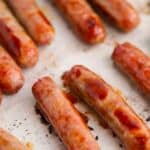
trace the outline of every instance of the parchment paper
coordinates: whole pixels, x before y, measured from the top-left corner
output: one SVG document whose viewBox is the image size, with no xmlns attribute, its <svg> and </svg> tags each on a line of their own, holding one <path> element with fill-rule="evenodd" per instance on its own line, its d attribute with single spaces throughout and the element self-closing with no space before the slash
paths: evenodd
<svg viewBox="0 0 150 150">
<path fill-rule="evenodd" d="M 149 55 L 150 53 L 150 3 L 148 7 L 147 3 L 150 1 L 146 0 L 130 0 L 140 13 L 141 17 L 141 23 L 139 27 L 135 30 L 129 33 L 121 33 L 113 26 L 105 22 L 104 23 L 106 27 L 107 31 L 107 37 L 104 43 L 93 46 L 88 45 L 82 42 L 72 31 L 66 22 L 62 17 L 50 0 L 38 0 L 39 3 L 42 9 L 54 25 L 56 31 L 56 35 L 54 40 L 51 44 L 44 47 L 39 47 L 40 54 L 40 58 L 38 63 L 33 69 L 24 70 L 25 77 L 26 81 L 24 87 L 20 91 L 20 92 L 12 96 L 5 96 L 2 104 L 0 107 L 0 126 L 7 130 L 16 136 L 24 142 L 31 142 L 34 146 L 34 150 L 65 150 L 64 146 L 57 137 L 54 132 L 51 135 L 48 130 L 48 125 L 44 125 L 40 120 L 40 116 L 36 114 L 34 107 L 35 103 L 35 100 L 32 94 L 31 89 L 32 85 L 38 78 L 43 76 L 48 75 L 52 76 L 57 83 L 61 86 L 60 77 L 64 71 L 70 69 L 73 65 L 78 64 L 82 64 L 86 66 L 94 71 L 98 74 L 102 76 L 108 83 L 117 88 L 121 90 L 126 97 L 128 102 L 133 109 L 145 120 L 150 116 L 150 104 L 149 99 L 143 97 L 141 93 L 137 90 L 136 86 L 115 67 L 111 59 L 111 55 L 116 42 L 122 42 L 127 41 L 131 42 L 136 45 L 144 51 Z M 114 137 L 110 129 L 105 129 L 99 124 L 98 117 L 93 113 L 91 109 L 84 104 L 81 103 L 76 105 L 80 111 L 84 112 L 88 112 L 87 115 L 90 121 L 89 121 L 88 125 L 94 129 L 92 132 L 95 137 L 98 136 L 98 142 L 102 149 L 103 150 L 119 150 L 123 149 L 121 143 L 118 138 Z M 150 125 L 147 121 L 146 123 Z"/>
</svg>

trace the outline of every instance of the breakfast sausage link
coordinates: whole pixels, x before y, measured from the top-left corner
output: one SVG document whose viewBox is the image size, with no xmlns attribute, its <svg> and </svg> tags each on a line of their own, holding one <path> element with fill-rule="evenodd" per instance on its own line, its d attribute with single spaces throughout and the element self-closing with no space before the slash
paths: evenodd
<svg viewBox="0 0 150 150">
<path fill-rule="evenodd" d="M 10 94 L 16 93 L 23 85 L 24 83 L 24 78 L 21 70 L 14 61 L 8 53 L 0 46 L 0 87 L 3 93 Z"/>
<path fill-rule="evenodd" d="M 7 0 L 7 1 L 9 5 L 15 13 L 18 18 L 19 18 L 21 22 L 32 37 L 35 41 L 36 42 L 41 45 L 46 44 L 52 41 L 52 40 L 54 36 L 54 29 L 52 25 L 40 9 L 35 0 Z"/>
<path fill-rule="evenodd" d="M 7 132 L 0 128 L 0 150 L 29 150 L 26 146 L 21 143 L 18 139 Z"/>
<path fill-rule="evenodd" d="M 100 77 L 83 66 L 78 66 L 78 65 L 73 67 L 70 71 L 66 72 L 63 77 L 64 83 L 67 87 L 69 87 L 72 92 L 78 95 L 94 109 L 96 110 L 99 115 L 120 138 L 123 142 L 127 150 L 149 150 L 150 148 L 150 134 L 149 129 L 146 125 L 136 114 L 129 106 L 120 94 L 109 85 Z"/>
<path fill-rule="evenodd" d="M 91 134 L 89 130 L 82 119 L 81 118 L 78 112 L 74 107 L 70 101 L 66 97 L 62 91 L 58 88 L 52 79 L 48 77 L 44 77 L 36 82 L 33 86 L 32 90 L 34 95 L 37 100 L 37 103 L 38 107 L 44 115 L 49 122 L 53 125 L 56 131 L 61 138 L 68 149 L 69 150 L 100 150 L 100 149 L 94 138 Z"/>
<path fill-rule="evenodd" d="M 36 63 L 38 59 L 38 51 L 35 45 L 28 35 L 27 35 L 23 29 L 18 23 L 14 17 L 8 9 L 6 5 L 3 0 L 0 0 L 0 40 L 5 47 L 7 47 L 8 50 L 16 60 L 18 64 L 19 64 L 23 67 L 30 67 L 36 64 Z"/>
<path fill-rule="evenodd" d="M 140 24 L 140 19 L 139 15 L 135 9 L 134 9 L 132 5 L 127 2 L 127 0 L 88 0 L 94 3 L 100 10 L 101 11 L 105 13 L 118 27 L 124 31 L 129 31 L 133 29 L 138 26 L 139 22 Z"/>
<path fill-rule="evenodd" d="M 150 57 L 146 56 L 141 50 L 137 48 L 133 45 L 129 43 L 126 42 L 126 43 L 118 45 L 115 49 L 113 53 L 112 57 L 114 61 L 120 69 L 128 75 L 138 86 L 146 95 L 150 96 Z"/>
<path fill-rule="evenodd" d="M 94 12 L 85 0 L 56 0 L 54 1 L 59 10 L 60 9 L 63 12 L 66 17 L 70 22 L 74 28 L 75 30 L 80 36 L 83 40 L 87 42 L 92 44 L 100 42 L 103 42 L 105 37 L 105 31 L 101 21 L 99 17 Z"/>
</svg>

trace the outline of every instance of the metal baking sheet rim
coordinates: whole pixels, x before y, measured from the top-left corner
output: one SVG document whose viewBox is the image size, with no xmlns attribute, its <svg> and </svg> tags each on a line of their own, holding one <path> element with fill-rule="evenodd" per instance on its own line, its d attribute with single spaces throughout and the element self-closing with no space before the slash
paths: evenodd
<svg viewBox="0 0 150 150">
<path fill-rule="evenodd" d="M 116 42 L 120 42 L 129 41 L 136 45 L 149 55 L 150 53 L 150 32 L 149 27 L 150 23 L 149 8 L 145 7 L 149 0 L 130 0 L 133 4 L 139 11 L 141 15 L 141 23 L 139 27 L 135 30 L 129 33 L 122 33 L 118 31 L 112 26 L 104 22 L 107 30 L 107 37 L 104 43 L 93 46 L 87 45 L 78 39 L 78 38 L 71 29 L 54 6 L 51 1 L 45 0 L 38 0 L 39 3 L 42 9 L 50 20 L 51 20 L 56 30 L 55 38 L 52 44 L 39 48 L 40 54 L 40 58 L 38 64 L 34 68 L 22 71 L 24 72 L 26 81 L 24 86 L 19 93 L 12 96 L 4 96 L 2 104 L 0 108 L 0 123 L 2 127 L 18 137 L 18 138 L 24 142 L 29 142 L 33 144 L 35 150 L 42 150 L 40 149 L 49 150 L 47 149 L 56 150 L 64 150 L 66 149 L 54 132 L 50 134 L 48 129 L 49 125 L 42 124 L 40 117 L 35 111 L 35 100 L 32 94 L 31 89 L 32 85 L 38 78 L 43 76 L 48 75 L 52 76 L 59 86 L 62 86 L 60 78 L 63 72 L 71 67 L 76 64 L 82 64 L 86 66 L 94 71 L 98 74 L 102 76 L 106 81 L 118 89 L 120 89 L 126 98 L 129 104 L 137 113 L 141 117 L 145 120 L 150 116 L 150 112 L 148 99 L 143 97 L 141 93 L 137 90 L 136 86 L 125 77 L 113 64 L 111 57 L 112 52 Z M 103 150 L 123 150 L 122 145 L 118 138 L 115 138 L 111 130 L 103 128 L 99 123 L 98 118 L 94 112 L 83 103 L 81 103 L 76 105 L 76 106 L 80 111 L 85 112 L 89 119 L 88 125 L 94 129 L 92 132 L 95 137 L 98 136 L 98 140 L 97 141 Z M 150 122 L 146 122 L 149 126 L 150 126 Z"/>
</svg>

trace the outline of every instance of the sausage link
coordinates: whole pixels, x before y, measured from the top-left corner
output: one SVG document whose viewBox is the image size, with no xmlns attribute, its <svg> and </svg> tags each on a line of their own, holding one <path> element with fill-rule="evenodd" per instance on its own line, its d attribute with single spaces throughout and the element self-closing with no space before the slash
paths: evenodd
<svg viewBox="0 0 150 150">
<path fill-rule="evenodd" d="M 35 0 L 7 0 L 7 1 L 9 5 L 15 13 L 18 18 L 19 18 L 21 22 L 32 37 L 35 41 L 36 42 L 41 45 L 46 44 L 52 41 L 52 40 L 54 36 L 54 29 L 52 25 L 40 9 Z"/>
<path fill-rule="evenodd" d="M 11 53 L 18 63 L 19 64 L 24 67 L 30 67 L 36 64 L 36 63 L 38 59 L 38 51 L 35 45 L 28 35 L 27 35 L 23 29 L 18 23 L 14 17 L 10 12 L 7 7 L 4 1 L 0 0 L 0 40 L 5 47 L 7 47 L 8 51 Z"/>
<path fill-rule="evenodd" d="M 127 74 L 138 86 L 146 95 L 150 96 L 150 57 L 146 56 L 141 50 L 137 48 L 133 45 L 129 43 L 126 42 L 126 43 L 118 45 L 115 49 L 112 55 L 112 58 L 119 68 Z"/>
<path fill-rule="evenodd" d="M 21 143 L 17 138 L 7 132 L 0 128 L 0 150 L 29 150 L 26 146 Z"/>
<path fill-rule="evenodd" d="M 137 12 L 130 3 L 127 2 L 127 0 L 88 0 L 94 3 L 98 8 L 100 8 L 99 10 L 105 13 L 111 20 L 114 23 L 121 29 L 124 31 L 128 31 L 132 30 L 136 27 L 137 27 L 140 22 L 140 18 L 138 13 Z"/>
<path fill-rule="evenodd" d="M 37 100 L 37 104 L 41 111 L 47 119 L 54 127 L 56 131 L 63 141 L 68 149 L 69 150 L 100 150 L 100 149 L 94 138 L 91 134 L 89 130 L 82 119 L 81 118 L 78 112 L 74 107 L 72 103 L 68 100 L 64 94 L 56 85 L 52 80 L 52 79 L 48 77 L 44 77 L 38 81 L 34 84 L 32 90 L 34 95 Z"/>
<path fill-rule="evenodd" d="M 0 46 L 0 87 L 2 91 L 3 92 L 7 94 L 11 94 L 15 93 L 23 86 L 24 82 L 24 78 L 21 70 L 14 61 L 8 53 Z"/>
<path fill-rule="evenodd" d="M 69 87 L 71 91 L 78 95 L 87 103 L 94 109 L 96 110 L 99 115 L 120 138 L 123 142 L 127 150 L 150 150 L 150 136 L 149 129 L 147 126 L 136 114 L 128 105 L 123 97 L 109 85 L 100 77 L 83 66 L 74 66 L 71 70 L 65 73 L 63 77 L 64 83 L 65 85 Z"/>
<path fill-rule="evenodd" d="M 66 17 L 70 22 L 74 28 L 75 30 L 80 36 L 83 40 L 87 42 L 92 44 L 100 42 L 103 42 L 105 37 L 105 32 L 104 28 L 100 19 L 88 4 L 86 1 L 87 0 L 56 0 L 54 1 L 57 7 L 63 12 Z"/>
</svg>

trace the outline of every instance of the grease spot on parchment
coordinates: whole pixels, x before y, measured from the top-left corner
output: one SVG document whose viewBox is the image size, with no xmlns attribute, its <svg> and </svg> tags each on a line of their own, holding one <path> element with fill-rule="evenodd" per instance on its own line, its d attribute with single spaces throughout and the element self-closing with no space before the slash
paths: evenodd
<svg viewBox="0 0 150 150">
<path fill-rule="evenodd" d="M 26 146 L 29 150 L 33 150 L 33 144 L 29 142 L 28 143 L 27 141 Z"/>
<path fill-rule="evenodd" d="M 142 13 L 147 14 L 145 15 L 150 15 L 150 1 L 141 6 L 140 11 Z"/>
</svg>

